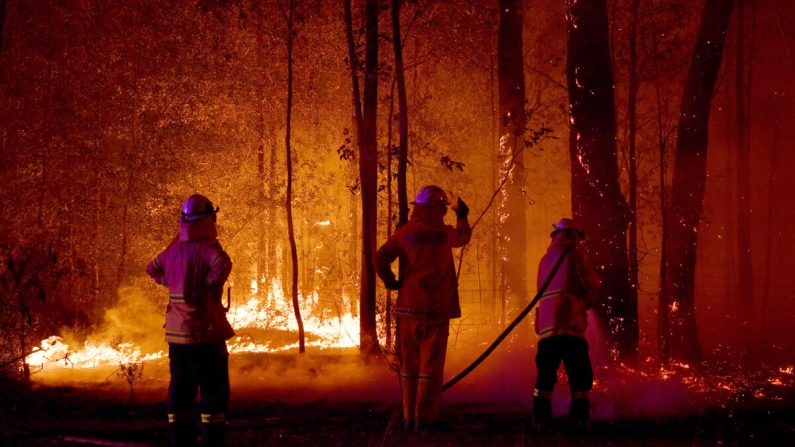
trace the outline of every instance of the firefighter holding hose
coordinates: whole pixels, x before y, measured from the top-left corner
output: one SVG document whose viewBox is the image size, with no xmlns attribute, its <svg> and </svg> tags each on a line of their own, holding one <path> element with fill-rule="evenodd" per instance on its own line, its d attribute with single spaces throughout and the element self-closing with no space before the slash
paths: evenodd
<svg viewBox="0 0 795 447">
<path fill-rule="evenodd" d="M 460 198 L 453 207 L 457 220 L 456 227 L 443 223 L 450 202 L 447 195 L 439 186 L 429 185 L 418 190 L 409 222 L 396 230 L 380 248 L 376 255 L 378 274 L 388 289 L 399 290 L 395 312 L 398 326 L 398 350 L 401 361 L 400 377 L 403 401 L 404 431 L 425 432 L 437 421 L 438 415 L 450 320 L 461 316 L 456 274 L 452 248 L 465 246 L 471 238 L 471 229 L 467 219 L 469 208 Z M 402 260 L 401 280 L 397 280 L 390 266 L 399 256 Z"/>
<path fill-rule="evenodd" d="M 197 391 L 200 396 L 200 406 L 204 446 L 221 446 L 224 442 L 224 417 L 230 394 L 226 340 L 233 336 L 234 332 L 226 317 L 222 301 L 223 286 L 231 271 L 232 265 L 230 258 L 217 240 L 216 215 L 218 210 L 204 195 L 193 194 L 183 203 L 178 235 L 167 248 L 148 264 L 147 273 L 158 283 L 168 288 L 170 295 L 166 313 L 165 333 L 169 348 L 170 370 L 171 377 L 168 393 L 168 416 L 172 446 L 192 446 L 196 444 L 195 409 Z"/>
<path fill-rule="evenodd" d="M 542 430 L 551 419 L 551 397 L 560 364 L 562 361 L 569 380 L 571 394 L 570 419 L 575 428 L 583 427 L 589 416 L 589 393 L 593 385 L 593 374 L 585 334 L 587 323 L 586 312 L 592 305 L 601 281 L 579 244 L 585 239 L 585 232 L 576 226 L 572 219 L 562 218 L 554 227 L 547 252 L 540 262 L 538 276 L 538 288 L 553 273 L 547 288 L 541 297 L 536 311 L 535 328 L 539 338 L 536 360 L 538 374 L 533 396 L 534 424 Z M 553 265 L 562 257 L 560 268 L 553 272 Z"/>
</svg>

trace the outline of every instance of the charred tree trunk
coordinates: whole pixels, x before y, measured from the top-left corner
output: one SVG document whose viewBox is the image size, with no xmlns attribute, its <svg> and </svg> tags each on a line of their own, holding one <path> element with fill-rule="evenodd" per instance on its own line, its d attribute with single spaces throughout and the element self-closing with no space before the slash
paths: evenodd
<svg viewBox="0 0 795 447">
<path fill-rule="evenodd" d="M 777 229 L 780 221 L 781 197 L 782 186 L 779 177 L 780 164 L 779 153 L 779 138 L 781 122 L 777 115 L 773 125 L 773 138 L 771 147 L 770 170 L 770 176 L 768 180 L 767 205 L 767 237 L 765 253 L 765 271 L 771 272 L 775 261 L 774 254 L 774 244 L 778 239 Z M 761 346 L 765 349 L 755 350 L 758 359 L 765 358 L 769 350 L 770 343 L 767 336 L 769 331 L 768 322 L 768 304 L 771 300 L 770 287 L 770 274 L 765 274 L 763 280 L 760 295 L 761 300 L 757 308 L 757 323 L 756 338 L 754 346 Z"/>
<path fill-rule="evenodd" d="M 609 50 L 607 9 L 606 0 L 581 0 L 576 2 L 569 0 L 567 8 L 568 42 L 567 77 L 571 112 L 570 141 L 573 216 L 587 232 L 589 249 L 599 269 L 602 285 L 598 297 L 597 311 L 605 318 L 612 337 L 612 343 L 621 355 L 635 356 L 638 346 L 637 302 L 632 300 L 629 273 L 626 230 L 630 219 L 630 213 L 620 189 L 617 165 L 614 84 Z"/>
<path fill-rule="evenodd" d="M 398 228 L 408 222 L 409 215 L 407 185 L 406 179 L 408 155 L 408 121 L 407 98 L 403 57 L 403 43 L 400 26 L 400 11 L 402 0 L 393 0 L 392 8 L 393 45 L 395 62 L 395 81 L 398 93 L 399 127 L 398 161 L 397 174 L 398 204 Z M 399 272 L 405 272 L 405 260 L 401 257 L 399 261 Z"/>
<path fill-rule="evenodd" d="M 386 182 L 386 192 L 387 196 L 386 207 L 387 237 L 391 236 L 393 232 L 393 202 L 392 198 L 393 194 L 393 175 L 392 167 L 393 161 L 392 132 L 394 116 L 394 96 L 396 80 L 393 78 L 390 91 L 389 109 L 387 123 L 387 140 L 386 149 L 387 160 L 386 167 L 387 171 Z M 392 290 L 386 289 L 384 324 L 385 328 L 385 346 L 389 351 L 392 347 L 392 310 L 391 306 L 392 296 Z"/>
<path fill-rule="evenodd" d="M 659 56 L 656 28 L 651 33 L 652 47 L 656 79 L 655 80 L 655 88 L 657 115 L 658 139 L 659 189 L 660 209 L 662 233 L 661 238 L 660 265 L 664 265 L 667 261 L 666 248 L 667 233 L 665 225 L 667 220 L 668 210 L 667 185 L 667 145 L 669 132 L 665 127 L 663 121 L 663 103 L 661 89 L 661 81 L 659 62 Z M 667 298 L 665 269 L 661 268 L 659 281 L 658 324 L 657 332 L 658 352 L 660 358 L 666 358 L 668 351 L 668 320 L 661 310 L 668 308 Z"/>
<path fill-rule="evenodd" d="M 665 279 L 664 291 L 668 295 L 661 298 L 660 303 L 666 303 L 667 307 L 658 310 L 667 318 L 668 339 L 669 345 L 667 351 L 663 353 L 663 360 L 674 358 L 688 362 L 699 362 L 702 357 L 696 322 L 694 293 L 698 227 L 700 222 L 706 175 L 709 115 L 715 84 L 721 63 L 726 33 L 734 4 L 734 0 L 706 0 L 689 72 L 683 93 L 677 132 L 676 152 L 670 202 L 670 211 L 666 220 L 666 259 L 662 266 Z"/>
<path fill-rule="evenodd" d="M 286 150 L 287 181 L 286 198 L 285 202 L 287 218 L 288 234 L 290 246 L 292 274 L 291 281 L 291 293 L 293 309 L 298 326 L 299 353 L 305 353 L 305 339 L 303 322 L 299 305 L 298 294 L 298 261 L 292 210 L 292 191 L 293 171 L 291 149 L 291 130 L 293 87 L 293 54 L 294 32 L 294 16 L 295 8 L 294 1 L 290 0 L 287 15 L 287 98 L 285 144 Z"/>
<path fill-rule="evenodd" d="M 628 228 L 629 274 L 629 301 L 637 306 L 638 298 L 638 273 L 639 267 L 637 238 L 638 234 L 637 199 L 637 153 L 636 149 L 637 131 L 637 99 L 639 87 L 637 41 L 638 34 L 637 29 L 640 0 L 632 0 L 629 36 L 629 75 L 628 98 L 628 124 L 629 140 L 628 144 L 629 154 L 628 174 L 629 224 Z"/>
<path fill-rule="evenodd" d="M 500 230 L 500 253 L 502 258 L 501 269 L 504 275 L 509 299 L 522 300 L 527 298 L 526 223 L 526 208 L 527 200 L 524 190 L 526 174 L 525 166 L 524 135 L 526 120 L 524 107 L 525 99 L 525 91 L 523 67 L 523 13 L 521 0 L 500 0 L 497 48 L 497 62 L 500 122 L 500 158 L 508 161 L 512 168 L 511 176 L 505 190 L 504 211 L 506 218 Z"/>
<path fill-rule="evenodd" d="M 351 7 L 350 0 L 343 0 L 349 60 L 351 65 L 352 87 L 352 96 L 357 132 L 357 143 L 359 151 L 359 171 L 362 199 L 362 267 L 360 282 L 360 350 L 366 356 L 380 353 L 376 329 L 375 282 L 375 265 L 374 258 L 376 247 L 377 225 L 377 150 L 376 143 L 378 64 L 378 0 L 365 0 L 365 51 L 364 98 L 362 102 L 359 92 L 358 75 L 358 64 L 353 40 Z"/>
<path fill-rule="evenodd" d="M 399 119 L 399 143 L 397 176 L 399 216 L 398 221 L 399 226 L 408 222 L 408 216 L 409 212 L 406 179 L 408 152 L 408 122 L 407 99 L 403 58 L 403 43 L 400 28 L 400 7 L 403 0 L 392 0 L 392 15 L 393 37 L 395 64 L 395 77 L 398 93 Z"/>
<path fill-rule="evenodd" d="M 750 78 L 746 86 L 745 74 L 746 70 L 745 40 L 745 0 L 736 0 L 736 76 L 735 81 L 736 109 L 737 191 L 737 220 L 738 296 L 737 308 L 738 316 L 741 320 L 753 308 L 754 298 L 752 252 L 751 241 L 751 185 L 749 121 L 747 114 L 747 104 L 750 100 Z M 745 349 L 751 348 L 747 345 Z"/>
</svg>

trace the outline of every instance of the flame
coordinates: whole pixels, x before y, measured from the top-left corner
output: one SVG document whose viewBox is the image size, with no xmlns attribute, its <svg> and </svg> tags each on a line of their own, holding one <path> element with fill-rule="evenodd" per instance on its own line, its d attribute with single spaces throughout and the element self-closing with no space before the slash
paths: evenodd
<svg viewBox="0 0 795 447">
<path fill-rule="evenodd" d="M 40 348 L 26 358 L 26 363 L 33 367 L 43 368 L 47 366 L 84 369 L 105 366 L 116 366 L 126 364 L 138 363 L 160 359 L 165 356 L 162 350 L 151 353 L 142 353 L 141 348 L 129 343 L 118 343 L 115 347 L 108 343 L 95 344 L 87 341 L 81 350 L 73 350 L 60 336 L 51 336 L 41 342 Z"/>
<path fill-rule="evenodd" d="M 358 346 L 359 334 L 359 320 L 349 311 L 355 305 L 344 292 L 340 301 L 336 302 L 334 309 L 320 307 L 318 292 L 316 290 L 306 296 L 299 293 L 299 304 L 306 334 L 306 346 L 324 349 L 337 348 L 352 348 Z M 274 278 L 264 303 L 253 295 L 240 305 L 231 309 L 228 317 L 236 332 L 243 332 L 247 329 L 277 330 L 288 332 L 298 332 L 298 324 L 293 315 L 291 300 L 284 296 L 280 281 Z M 297 339 L 293 344 L 275 346 L 268 339 L 260 343 L 238 336 L 228 342 L 230 353 L 247 352 L 282 352 L 297 348 L 298 344 Z"/>
<path fill-rule="evenodd" d="M 250 291 L 243 302 L 233 303 L 227 317 L 238 335 L 229 340 L 227 344 L 230 354 L 282 352 L 294 350 L 298 347 L 297 333 L 298 325 L 293 313 L 292 300 L 284 295 L 280 281 L 274 278 L 263 299 L 258 292 L 257 280 L 252 281 Z M 142 347 L 129 342 L 87 341 L 80 347 L 70 346 L 61 336 L 51 336 L 41 341 L 39 348 L 25 359 L 26 363 L 37 370 L 57 368 L 64 369 L 81 369 L 123 365 L 160 360 L 166 356 L 163 350 L 148 352 Z M 358 346 L 359 336 L 359 320 L 353 313 L 357 305 L 343 292 L 340 298 L 330 304 L 321 305 L 318 290 L 305 295 L 299 294 L 299 307 L 302 314 L 307 348 L 328 349 L 348 349 Z"/>
</svg>

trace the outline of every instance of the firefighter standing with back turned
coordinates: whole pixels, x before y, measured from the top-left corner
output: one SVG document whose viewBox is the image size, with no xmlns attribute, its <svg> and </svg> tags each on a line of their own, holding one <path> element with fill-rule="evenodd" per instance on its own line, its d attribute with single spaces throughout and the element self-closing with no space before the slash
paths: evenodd
<svg viewBox="0 0 795 447">
<path fill-rule="evenodd" d="M 197 390 L 200 394 L 202 432 L 205 446 L 221 446 L 224 442 L 224 417 L 230 394 L 226 340 L 233 336 L 234 332 L 227 320 L 222 302 L 223 286 L 231 271 L 232 266 L 230 258 L 217 240 L 216 216 L 218 209 L 204 196 L 194 193 L 183 204 L 178 236 L 147 266 L 147 273 L 159 284 L 168 287 L 170 295 L 167 307 L 165 328 L 169 351 L 171 379 L 168 392 L 168 414 L 172 446 L 192 446 L 196 444 L 195 405 Z"/>
<path fill-rule="evenodd" d="M 565 250 L 569 250 L 539 303 L 536 312 L 535 327 L 539 338 L 536 362 L 538 372 L 533 401 L 534 422 L 537 428 L 544 429 L 551 418 L 551 396 L 557 377 L 557 372 L 562 361 L 569 380 L 571 395 L 570 417 L 573 428 L 582 428 L 588 418 L 590 407 L 588 395 L 593 385 L 593 374 L 585 334 L 587 323 L 586 311 L 590 308 L 600 285 L 599 278 L 579 245 L 586 235 L 571 219 L 563 218 L 555 225 L 547 252 L 540 262 L 538 274 L 538 288 L 550 274 L 557 260 L 563 255 Z"/>
<path fill-rule="evenodd" d="M 398 326 L 398 349 L 401 362 L 400 376 L 403 399 L 404 431 L 426 432 L 437 420 L 449 330 L 449 319 L 461 317 L 455 266 L 451 247 L 463 247 L 470 240 L 471 230 L 467 218 L 469 208 L 460 198 L 454 208 L 457 219 L 456 228 L 443 222 L 449 204 L 448 197 L 440 187 L 431 185 L 418 190 L 409 222 L 395 231 L 377 252 L 376 259 L 378 274 L 388 289 L 399 290 L 395 313 Z M 404 260 L 400 282 L 396 279 L 390 265 L 398 257 Z"/>
</svg>

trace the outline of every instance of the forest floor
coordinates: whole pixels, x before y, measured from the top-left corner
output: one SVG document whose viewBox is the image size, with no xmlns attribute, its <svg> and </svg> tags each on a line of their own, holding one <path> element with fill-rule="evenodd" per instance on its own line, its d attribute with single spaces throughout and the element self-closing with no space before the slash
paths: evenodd
<svg viewBox="0 0 795 447">
<path fill-rule="evenodd" d="M 402 432 L 397 375 L 387 362 L 362 362 L 361 356 L 323 353 L 311 355 L 236 355 L 230 357 L 232 396 L 227 414 L 227 446 L 392 446 L 415 445 L 440 446 L 555 446 L 586 445 L 609 446 L 795 446 L 795 365 L 741 367 L 720 362 L 695 369 L 683 364 L 661 367 L 654 364 L 597 366 L 592 404 L 592 420 L 587 430 L 575 434 L 567 430 L 564 416 L 570 399 L 563 375 L 552 399 L 557 425 L 541 435 L 530 428 L 532 372 L 525 350 L 504 350 L 444 395 L 439 429 L 426 435 Z M 135 395 L 116 368 L 60 369 L 51 367 L 35 371 L 31 384 L 0 379 L 0 446 L 166 446 L 168 438 L 165 396 L 168 383 L 168 362 L 164 359 L 146 363 L 146 374 L 135 383 Z M 464 365 L 453 357 L 449 370 L 459 371 Z"/>
<path fill-rule="evenodd" d="M 795 446 L 795 400 L 789 398 L 775 402 L 758 402 L 754 405 L 732 408 L 721 406 L 678 416 L 651 416 L 594 420 L 588 429 L 579 433 L 567 432 L 564 419 L 559 419 L 559 426 L 544 434 L 535 433 L 530 429 L 528 412 L 510 405 L 462 403 L 446 404 L 443 409 L 442 427 L 427 435 L 402 433 L 397 403 L 353 402 L 322 400 L 306 403 L 287 403 L 242 397 L 230 402 L 227 426 L 227 446 L 389 446 L 412 445 L 445 446 L 558 446 L 581 445 L 616 446 L 673 446 L 728 445 Z M 0 387 L 0 446 L 65 446 L 88 445 L 167 446 L 167 425 L 164 420 L 166 409 L 164 401 L 145 397 L 138 404 L 125 398 L 74 387 L 32 386 L 8 383 Z"/>
</svg>

